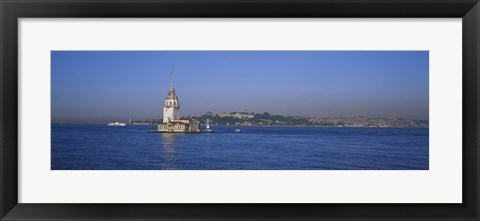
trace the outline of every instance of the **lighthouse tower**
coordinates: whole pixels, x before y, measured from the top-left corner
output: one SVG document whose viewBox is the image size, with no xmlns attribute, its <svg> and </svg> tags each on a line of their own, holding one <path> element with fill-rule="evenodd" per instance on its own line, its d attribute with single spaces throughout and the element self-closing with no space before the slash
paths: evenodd
<svg viewBox="0 0 480 221">
<path fill-rule="evenodd" d="M 170 87 L 169 91 L 165 100 L 163 111 L 163 123 L 157 124 L 157 130 L 152 132 L 165 133 L 197 133 L 201 132 L 200 129 L 200 122 L 196 120 L 179 120 L 179 110 L 180 106 L 179 105 L 178 98 L 175 93 L 175 89 L 173 87 L 173 68 L 170 73 Z"/>
<path fill-rule="evenodd" d="M 168 123 L 172 121 L 180 119 L 179 118 L 179 109 L 180 107 L 178 102 L 178 98 L 175 93 L 175 89 L 173 87 L 173 68 L 171 69 L 170 78 L 170 88 L 167 96 L 165 100 L 164 108 L 163 113 L 163 123 Z"/>
</svg>

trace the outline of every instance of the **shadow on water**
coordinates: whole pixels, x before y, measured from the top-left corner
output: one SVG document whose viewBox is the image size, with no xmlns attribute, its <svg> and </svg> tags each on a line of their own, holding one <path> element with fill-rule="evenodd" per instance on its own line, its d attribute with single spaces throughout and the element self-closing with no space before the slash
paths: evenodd
<svg viewBox="0 0 480 221">
<path fill-rule="evenodd" d="M 161 133 L 163 145 L 162 144 L 163 149 L 164 161 L 162 166 L 166 169 L 177 169 L 176 167 L 177 163 L 176 148 L 176 138 L 177 140 L 176 134 L 170 133 Z"/>
</svg>

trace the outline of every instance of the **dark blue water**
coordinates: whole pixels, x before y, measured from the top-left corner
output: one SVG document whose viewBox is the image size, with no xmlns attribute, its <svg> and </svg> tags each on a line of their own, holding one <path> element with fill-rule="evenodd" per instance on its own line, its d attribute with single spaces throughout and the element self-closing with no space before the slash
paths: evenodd
<svg viewBox="0 0 480 221">
<path fill-rule="evenodd" d="M 218 133 L 206 134 L 168 134 L 146 133 L 147 130 L 155 129 L 155 126 L 139 126 L 109 127 L 102 125 L 53 124 L 52 129 L 52 157 L 51 166 L 53 170 L 429 170 L 429 134 L 428 129 L 358 128 L 273 127 L 212 127 Z M 241 128 L 241 133 L 234 133 L 235 128 Z"/>
</svg>

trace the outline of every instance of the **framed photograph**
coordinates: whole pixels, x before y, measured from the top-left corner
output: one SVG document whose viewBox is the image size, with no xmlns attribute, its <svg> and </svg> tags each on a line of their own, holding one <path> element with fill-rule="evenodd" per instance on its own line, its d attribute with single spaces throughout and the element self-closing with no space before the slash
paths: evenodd
<svg viewBox="0 0 480 221">
<path fill-rule="evenodd" d="M 117 1 L 64 0 L 13 1 L 5 0 L 1 2 L 1 161 L 0 210 L 1 220 L 196 220 L 270 220 L 275 219 L 312 220 L 479 220 L 479 138 L 478 100 L 479 88 L 479 5 L 477 0 L 455 1 L 431 0 L 397 1 L 334 1 L 330 0 L 294 1 L 289 0 L 253 1 Z"/>
</svg>

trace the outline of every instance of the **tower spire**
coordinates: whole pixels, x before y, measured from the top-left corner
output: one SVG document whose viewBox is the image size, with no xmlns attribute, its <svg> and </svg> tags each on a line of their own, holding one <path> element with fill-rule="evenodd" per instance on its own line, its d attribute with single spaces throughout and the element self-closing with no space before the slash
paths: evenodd
<svg viewBox="0 0 480 221">
<path fill-rule="evenodd" d="M 170 79 L 170 88 L 172 91 L 173 87 L 173 66 L 171 66 Z"/>
</svg>

